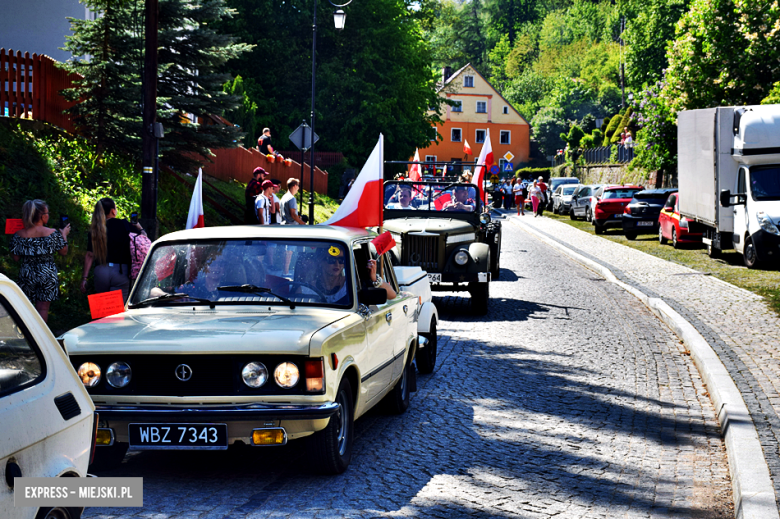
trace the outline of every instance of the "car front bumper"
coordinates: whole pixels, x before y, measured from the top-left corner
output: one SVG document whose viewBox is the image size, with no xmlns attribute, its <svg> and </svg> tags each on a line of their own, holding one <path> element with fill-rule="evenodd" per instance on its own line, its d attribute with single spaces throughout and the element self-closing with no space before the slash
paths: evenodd
<svg viewBox="0 0 780 519">
<path fill-rule="evenodd" d="M 440 278 L 432 279 L 429 271 L 429 276 L 430 286 L 432 291 L 463 291 L 468 290 L 468 283 L 487 283 L 491 281 L 491 272 L 461 273 L 441 273 Z"/>
<path fill-rule="evenodd" d="M 750 236 L 753 240 L 758 257 L 760 261 L 771 262 L 780 262 L 780 236 L 770 234 L 762 229 Z"/>
</svg>

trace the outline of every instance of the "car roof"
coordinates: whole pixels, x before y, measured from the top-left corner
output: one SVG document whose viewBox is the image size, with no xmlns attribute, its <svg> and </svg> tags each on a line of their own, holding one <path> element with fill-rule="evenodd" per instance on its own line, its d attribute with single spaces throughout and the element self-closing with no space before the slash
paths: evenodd
<svg viewBox="0 0 780 519">
<path fill-rule="evenodd" d="M 270 238 L 274 239 L 303 238 L 346 241 L 375 236 L 376 233 L 360 228 L 343 227 L 319 224 L 315 226 L 305 225 L 243 225 L 216 227 L 206 227 L 172 232 L 159 238 L 156 243 L 172 241 L 216 239 L 253 239 Z"/>
<path fill-rule="evenodd" d="M 640 186 L 634 185 L 611 185 L 604 188 L 605 191 L 609 190 L 630 189 L 638 189 L 642 190 L 644 189 Z"/>
<path fill-rule="evenodd" d="M 642 193 L 648 195 L 656 195 L 659 197 L 667 196 L 679 190 L 676 188 L 659 188 L 655 189 L 646 189 L 636 194 Z"/>
</svg>

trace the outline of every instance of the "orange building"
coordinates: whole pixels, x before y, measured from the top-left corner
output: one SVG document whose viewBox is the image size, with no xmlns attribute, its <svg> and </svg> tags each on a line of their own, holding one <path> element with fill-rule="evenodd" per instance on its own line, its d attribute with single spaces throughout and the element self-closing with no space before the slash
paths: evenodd
<svg viewBox="0 0 780 519">
<path fill-rule="evenodd" d="M 529 161 L 530 141 L 530 125 L 470 63 L 450 75 L 450 67 L 445 67 L 443 77 L 438 92 L 440 96 L 458 102 L 459 106 L 447 106 L 443 124 L 434 127 L 442 137 L 442 141 L 431 141 L 431 145 L 420 150 L 420 159 L 429 162 L 474 162 L 478 157 L 489 131 L 490 138 L 495 161 L 501 166 L 502 175 L 515 170 L 514 166 Z M 464 153 L 464 140 L 470 145 L 473 155 L 469 156 Z M 511 162 L 511 166 L 504 165 Z"/>
</svg>

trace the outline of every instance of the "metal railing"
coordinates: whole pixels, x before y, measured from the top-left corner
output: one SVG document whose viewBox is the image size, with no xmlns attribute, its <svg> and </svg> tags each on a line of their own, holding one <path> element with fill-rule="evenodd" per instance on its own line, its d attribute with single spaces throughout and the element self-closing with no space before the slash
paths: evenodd
<svg viewBox="0 0 780 519">
<path fill-rule="evenodd" d="M 582 150 L 580 157 L 585 164 L 623 164 L 631 162 L 634 158 L 635 154 L 633 145 L 612 145 L 593 148 L 589 148 Z M 559 154 L 554 157 L 553 162 L 553 167 L 566 163 L 566 159 L 564 154 Z M 614 160 L 613 153 L 615 154 Z"/>
</svg>

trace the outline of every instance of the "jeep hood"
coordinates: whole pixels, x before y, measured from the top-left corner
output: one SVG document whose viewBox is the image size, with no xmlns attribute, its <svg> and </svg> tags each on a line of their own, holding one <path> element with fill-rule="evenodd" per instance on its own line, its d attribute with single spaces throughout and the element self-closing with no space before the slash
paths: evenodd
<svg viewBox="0 0 780 519">
<path fill-rule="evenodd" d="M 314 311 L 306 309 L 267 311 L 239 311 L 213 310 L 185 311 L 174 309 L 135 310 L 98 320 L 66 332 L 62 337 L 68 355 L 90 353 L 166 353 L 189 352 L 212 353 L 280 353 L 308 355 L 311 336 L 318 330 L 345 317 L 347 312 L 319 308 Z"/>
<path fill-rule="evenodd" d="M 456 234 L 470 232 L 474 232 L 474 227 L 469 223 L 462 220 L 444 218 L 405 218 L 397 219 L 385 220 L 383 224 L 384 230 L 397 233 L 418 232 L 424 232 L 440 234 L 446 233 L 451 234 Z"/>
</svg>

